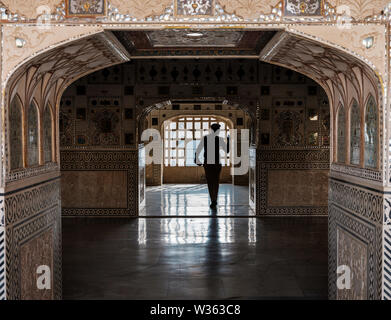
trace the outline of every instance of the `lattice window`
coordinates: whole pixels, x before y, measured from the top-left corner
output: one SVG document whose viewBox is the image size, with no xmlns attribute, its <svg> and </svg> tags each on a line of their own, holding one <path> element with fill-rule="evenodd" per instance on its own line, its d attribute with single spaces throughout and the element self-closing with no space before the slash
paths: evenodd
<svg viewBox="0 0 391 320">
<path fill-rule="evenodd" d="M 43 116 L 43 120 L 44 146 L 44 157 L 45 163 L 50 162 L 52 162 L 52 116 L 51 112 L 50 107 L 51 106 L 47 105 Z"/>
<path fill-rule="evenodd" d="M 28 111 L 28 127 L 27 142 L 28 164 L 30 166 L 34 166 L 39 164 L 38 138 L 38 111 L 36 106 L 34 102 L 30 104 Z"/>
<path fill-rule="evenodd" d="M 354 100 L 351 107 L 350 114 L 350 158 L 351 164 L 356 165 L 360 165 L 361 135 L 361 122 L 360 109 L 357 101 Z"/>
<path fill-rule="evenodd" d="M 194 162 L 195 154 L 197 148 L 203 136 L 210 133 L 210 128 L 213 123 L 218 123 L 221 125 L 220 136 L 226 140 L 231 128 L 227 121 L 219 117 L 203 116 L 186 116 L 166 121 L 164 124 L 164 165 L 172 167 L 184 167 L 197 166 Z M 230 160 L 229 155 L 225 154 L 221 149 L 221 164 L 224 166 L 230 166 Z M 203 154 L 201 154 L 199 159 L 203 159 Z"/>
<path fill-rule="evenodd" d="M 11 170 L 19 169 L 23 167 L 23 154 L 22 131 L 22 119 L 21 104 L 18 98 L 16 96 L 12 101 L 10 107 L 9 119 L 10 133 L 10 156 L 11 160 L 10 164 Z"/>
<path fill-rule="evenodd" d="M 372 95 L 371 95 L 368 100 L 366 107 L 365 118 L 365 167 L 375 168 L 377 167 L 378 157 L 378 120 L 377 105 Z"/>
<path fill-rule="evenodd" d="M 346 159 L 346 153 L 345 130 L 346 132 L 345 125 L 345 111 L 344 106 L 340 105 L 338 113 L 338 117 L 337 122 L 338 123 L 337 128 L 338 132 L 337 139 L 337 161 L 340 163 L 345 163 Z"/>
</svg>

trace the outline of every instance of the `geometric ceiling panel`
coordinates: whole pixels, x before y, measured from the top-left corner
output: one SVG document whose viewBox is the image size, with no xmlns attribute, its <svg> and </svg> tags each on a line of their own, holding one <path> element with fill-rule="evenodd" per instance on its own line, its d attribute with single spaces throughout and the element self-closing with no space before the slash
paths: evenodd
<svg viewBox="0 0 391 320">
<path fill-rule="evenodd" d="M 179 47 L 183 48 L 192 47 L 237 47 L 244 34 L 242 31 L 228 31 L 224 32 L 206 31 L 195 31 L 179 29 L 169 29 L 165 30 L 147 31 L 147 35 L 153 47 Z"/>
<path fill-rule="evenodd" d="M 145 31 L 113 31 L 113 33 L 121 43 L 133 57 L 167 57 L 184 56 L 189 57 L 212 56 L 249 56 L 257 57 L 261 51 L 273 37 L 277 32 L 272 30 L 264 31 L 256 31 L 228 30 L 205 30 L 183 29 L 163 29 L 165 30 Z"/>
</svg>

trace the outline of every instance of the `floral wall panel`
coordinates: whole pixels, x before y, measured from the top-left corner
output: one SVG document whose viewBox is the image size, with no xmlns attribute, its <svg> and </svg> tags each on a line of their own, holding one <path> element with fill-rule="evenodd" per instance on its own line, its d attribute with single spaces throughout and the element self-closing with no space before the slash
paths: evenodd
<svg viewBox="0 0 391 320">
<path fill-rule="evenodd" d="M 135 18 L 139 19 L 143 19 L 147 17 L 152 16 L 159 15 L 163 13 L 165 9 L 173 4 L 173 0 L 162 0 L 158 1 L 154 0 L 111 0 L 110 3 L 113 7 L 117 8 L 121 14 L 128 14 Z"/>
<path fill-rule="evenodd" d="M 35 105 L 32 103 L 29 108 L 28 111 L 28 127 L 27 144 L 27 148 L 28 166 L 34 166 L 39 164 L 38 141 L 39 136 L 38 135 L 38 111 Z"/>
<path fill-rule="evenodd" d="M 175 0 L 175 5 L 176 13 L 177 15 L 188 16 L 196 16 L 213 15 L 214 10 L 214 1 L 212 0 Z"/>
<path fill-rule="evenodd" d="M 50 106 L 47 106 L 44 113 L 43 120 L 43 127 L 44 141 L 43 139 L 44 147 L 44 161 L 47 162 L 51 162 L 52 160 L 52 120 L 51 113 L 49 107 Z"/>
<path fill-rule="evenodd" d="M 365 146 L 365 167 L 375 168 L 377 167 L 378 157 L 378 115 L 376 103 L 373 97 L 371 96 L 368 101 L 366 106 L 365 125 L 365 142 L 364 140 Z"/>
<path fill-rule="evenodd" d="M 324 2 L 323 0 L 285 0 L 284 5 L 284 12 L 286 16 L 320 16 L 323 14 Z"/>
<path fill-rule="evenodd" d="M 67 0 L 66 4 L 67 10 L 67 15 L 70 16 L 94 16 L 105 15 L 106 13 L 106 1 L 104 0 L 86 1 L 88 0 Z"/>
<path fill-rule="evenodd" d="M 361 122 L 360 109 L 358 104 L 356 100 L 354 100 L 354 102 L 351 108 L 350 113 L 351 111 L 350 120 L 350 160 L 351 164 L 358 165 L 360 164 L 360 157 L 361 135 Z"/>
<path fill-rule="evenodd" d="M 11 104 L 9 116 L 10 136 L 10 150 L 11 158 L 10 162 L 11 170 L 18 169 L 23 167 L 23 163 L 22 140 L 22 117 L 21 108 L 19 104 L 19 100 L 16 98 L 14 98 Z"/>
</svg>

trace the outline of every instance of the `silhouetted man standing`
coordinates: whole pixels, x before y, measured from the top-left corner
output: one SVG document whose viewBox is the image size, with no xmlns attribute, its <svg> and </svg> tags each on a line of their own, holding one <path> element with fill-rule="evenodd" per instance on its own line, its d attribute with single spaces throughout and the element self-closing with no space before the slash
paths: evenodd
<svg viewBox="0 0 391 320">
<path fill-rule="evenodd" d="M 229 151 L 229 136 L 226 144 L 224 139 L 219 136 L 221 126 L 216 123 L 211 125 L 211 133 L 203 137 L 200 142 L 196 151 L 195 159 L 196 165 L 203 165 L 204 167 L 211 203 L 210 207 L 215 210 L 217 205 L 217 200 L 219 188 L 219 184 L 222 167 L 220 159 L 220 149 L 224 150 L 228 155 Z M 199 160 L 199 157 L 202 151 L 204 151 L 204 161 L 202 164 Z"/>
</svg>

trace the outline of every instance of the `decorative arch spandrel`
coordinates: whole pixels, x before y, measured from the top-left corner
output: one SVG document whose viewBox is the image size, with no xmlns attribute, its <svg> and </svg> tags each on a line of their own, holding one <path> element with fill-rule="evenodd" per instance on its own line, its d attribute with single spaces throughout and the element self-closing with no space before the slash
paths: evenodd
<svg viewBox="0 0 391 320">
<path fill-rule="evenodd" d="M 385 29 L 384 25 L 380 24 L 371 24 L 357 25 L 353 24 L 349 29 L 341 29 L 336 25 L 294 25 L 288 29 L 292 31 L 301 33 L 318 41 L 339 47 L 339 49 L 343 49 L 366 59 L 375 66 L 377 71 L 383 78 L 386 73 L 385 67 L 386 57 L 385 48 L 386 44 Z M 363 44 L 363 40 L 369 36 L 374 36 L 374 46 L 367 50 Z"/>
<path fill-rule="evenodd" d="M 55 10 L 64 0 L 2 0 L 3 4 L 13 13 L 16 13 L 22 16 L 24 16 L 30 19 L 33 19 L 42 14 L 43 7 L 48 8 L 52 14 Z"/>
<path fill-rule="evenodd" d="M 69 42 L 98 33 L 103 32 L 103 28 L 99 26 L 52 26 L 48 29 L 40 29 L 39 26 L 28 26 L 20 25 L 16 26 L 12 25 L 3 25 L 3 37 L 2 82 L 6 81 L 11 72 L 19 65 L 34 57 L 38 54 Z M 25 45 L 21 48 L 17 47 L 16 43 L 16 39 L 22 39 L 25 41 Z"/>
<path fill-rule="evenodd" d="M 150 16 L 161 15 L 164 11 L 168 7 L 173 4 L 173 0 L 110 0 L 111 5 L 117 9 L 123 14 L 128 14 L 135 18 L 140 19 L 144 19 Z"/>
<path fill-rule="evenodd" d="M 256 0 L 219 0 L 218 3 L 224 8 L 226 12 L 230 14 L 234 14 L 244 18 L 251 19 L 257 18 L 263 14 L 271 14 L 273 7 L 277 6 L 277 4 L 281 1 L 277 0 L 262 1 Z"/>
<path fill-rule="evenodd" d="M 355 19 L 362 19 L 374 15 L 378 14 L 386 7 L 390 0 L 328 0 L 329 4 L 335 7 L 341 6 L 345 6 L 349 8 L 350 14 Z"/>
</svg>

